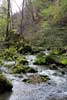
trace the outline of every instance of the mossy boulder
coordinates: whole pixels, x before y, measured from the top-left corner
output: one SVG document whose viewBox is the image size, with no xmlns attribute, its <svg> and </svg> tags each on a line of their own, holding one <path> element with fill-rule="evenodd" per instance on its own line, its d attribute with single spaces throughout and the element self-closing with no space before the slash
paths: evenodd
<svg viewBox="0 0 67 100">
<path fill-rule="evenodd" d="M 25 73 L 25 72 L 24 68 L 22 64 L 18 65 L 17 65 L 12 69 L 12 73 L 15 74 Z"/>
<path fill-rule="evenodd" d="M 21 73 L 36 73 L 38 71 L 33 68 L 26 66 L 25 66 L 21 64 L 18 64 L 20 65 L 16 65 L 12 70 L 12 73 L 16 74 L 16 73 L 20 74 Z"/>
<path fill-rule="evenodd" d="M 67 56 L 60 55 L 60 56 L 55 55 L 51 55 L 47 57 L 47 63 L 49 64 L 53 64 L 65 66 L 67 65 Z"/>
<path fill-rule="evenodd" d="M 46 56 L 44 55 L 38 55 L 35 60 L 34 63 L 35 64 L 39 65 L 43 65 L 46 64 Z"/>
<path fill-rule="evenodd" d="M 66 66 L 67 64 L 67 53 L 60 55 L 56 54 L 44 55 L 46 54 L 38 55 L 36 58 L 34 64 L 41 65 L 47 65 L 51 67 L 49 68 L 53 68 L 52 69 L 54 68 L 57 69 L 58 66 Z"/>
<path fill-rule="evenodd" d="M 23 82 L 31 83 L 34 84 L 39 83 L 46 82 L 51 79 L 49 77 L 45 75 L 46 76 L 35 74 L 33 75 L 29 75 L 28 78 L 24 79 Z"/>
<path fill-rule="evenodd" d="M 63 65 L 67 65 L 67 56 L 61 55 L 59 58 L 59 62 Z"/>
<path fill-rule="evenodd" d="M 55 48 L 51 49 L 51 52 L 49 52 L 53 55 L 61 55 L 67 53 L 67 48 Z"/>
<path fill-rule="evenodd" d="M 7 91 L 12 91 L 13 86 L 12 85 L 10 81 L 5 78 L 7 77 L 3 77 L 5 76 L 0 73 L 0 93 L 9 92 Z"/>
<path fill-rule="evenodd" d="M 26 56 L 20 56 L 17 58 L 17 62 L 20 64 L 27 65 L 28 63 L 28 62 L 25 57 Z"/>
</svg>

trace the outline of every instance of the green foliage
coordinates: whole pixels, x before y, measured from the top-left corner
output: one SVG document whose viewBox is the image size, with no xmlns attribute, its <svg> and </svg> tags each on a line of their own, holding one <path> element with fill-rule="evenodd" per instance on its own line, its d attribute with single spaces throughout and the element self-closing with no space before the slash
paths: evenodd
<svg viewBox="0 0 67 100">
<path fill-rule="evenodd" d="M 25 72 L 24 68 L 22 64 L 17 64 L 15 68 L 12 69 L 12 73 L 15 74 L 19 73 L 17 74 L 19 74 L 23 72 L 24 73 Z"/>
<path fill-rule="evenodd" d="M 33 68 L 26 66 L 21 65 L 23 64 L 17 64 L 12 70 L 13 75 L 14 74 L 15 74 L 19 73 L 17 74 L 24 73 L 36 73 L 38 71 Z"/>
<path fill-rule="evenodd" d="M 56 48 L 51 50 L 49 55 L 41 54 L 36 57 L 34 64 L 41 65 L 49 65 L 54 64 L 58 65 L 65 66 L 67 65 L 67 53 L 62 53 L 64 49 L 60 49 Z"/>
<path fill-rule="evenodd" d="M 28 62 L 24 56 L 19 56 L 17 59 L 17 63 L 25 65 L 29 63 Z"/>
<path fill-rule="evenodd" d="M 21 73 L 33 73 L 38 72 L 36 70 L 30 67 L 26 66 L 23 66 L 28 64 L 28 62 L 24 56 L 19 56 L 16 60 L 16 64 L 14 68 L 12 69 L 12 73 L 16 74 L 16 73 L 20 74 Z"/>
<path fill-rule="evenodd" d="M 7 50 L 6 48 L 2 55 L 4 57 L 2 58 L 8 61 L 11 61 L 16 59 L 18 56 L 18 54 L 15 48 L 8 48 Z"/>
<path fill-rule="evenodd" d="M 67 34 L 66 36 L 67 30 L 67 0 L 61 0 L 58 2 L 59 1 L 44 0 L 39 0 L 40 3 L 38 3 L 37 8 L 41 7 L 40 8 L 38 11 L 38 13 L 42 18 L 40 22 L 39 21 L 39 26 L 40 30 L 38 31 L 40 35 L 41 39 L 40 37 L 40 41 L 38 41 L 40 45 L 40 46 L 49 47 L 62 47 L 67 45 L 67 40 L 66 42 Z M 36 4 L 37 4 L 37 2 L 39 1 L 35 0 Z M 40 33 L 41 31 L 41 35 Z"/>
<path fill-rule="evenodd" d="M 37 57 L 34 63 L 34 64 L 41 65 L 47 64 L 46 63 L 46 56 L 44 55 L 41 55 L 37 56 Z"/>
<path fill-rule="evenodd" d="M 59 55 L 51 55 L 47 57 L 47 60 L 48 64 L 52 64 L 53 63 L 59 65 L 66 66 L 67 64 L 67 57 L 62 55 L 57 56 Z"/>
<path fill-rule="evenodd" d="M 3 61 L 1 57 L 0 59 L 0 66 L 4 65 L 3 64 Z"/>
</svg>

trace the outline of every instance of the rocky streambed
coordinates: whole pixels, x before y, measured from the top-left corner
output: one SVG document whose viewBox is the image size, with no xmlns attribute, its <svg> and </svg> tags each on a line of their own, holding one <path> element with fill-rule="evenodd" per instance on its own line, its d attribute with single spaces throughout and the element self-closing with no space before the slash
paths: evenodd
<svg viewBox="0 0 67 100">
<path fill-rule="evenodd" d="M 67 73 L 63 74 L 59 71 L 55 70 L 51 70 L 44 65 L 34 65 L 33 63 L 36 57 L 36 56 L 31 55 L 27 55 L 26 58 L 29 63 L 29 66 L 34 68 L 38 70 L 38 74 L 41 75 L 46 75 L 51 79 L 46 82 L 39 83 L 35 84 L 23 82 L 23 78 L 24 79 L 28 76 L 32 74 L 28 73 L 26 75 L 24 74 L 25 75 L 19 74 L 21 75 L 17 74 L 10 74 L 9 69 L 7 68 L 1 67 L 1 71 L 5 74 L 7 78 L 11 80 L 13 85 L 13 89 L 11 93 L 7 93 L 0 95 L 0 100 L 67 100 Z"/>
</svg>

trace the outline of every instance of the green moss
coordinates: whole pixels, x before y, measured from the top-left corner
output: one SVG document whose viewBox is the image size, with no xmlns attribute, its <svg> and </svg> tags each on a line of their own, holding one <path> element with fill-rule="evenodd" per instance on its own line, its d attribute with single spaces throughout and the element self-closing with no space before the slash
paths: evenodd
<svg viewBox="0 0 67 100">
<path fill-rule="evenodd" d="M 12 73 L 16 74 L 16 73 L 20 74 L 21 73 L 36 73 L 38 71 L 33 68 L 26 66 L 21 65 L 23 64 L 19 64 L 17 65 L 12 69 Z"/>
<path fill-rule="evenodd" d="M 59 49 L 55 48 L 56 49 L 52 49 L 50 53 L 52 54 L 50 55 L 58 55 L 60 53 Z"/>
<path fill-rule="evenodd" d="M 28 62 L 24 56 L 20 56 L 17 58 L 17 62 L 20 64 L 21 64 L 25 65 L 29 63 Z"/>
<path fill-rule="evenodd" d="M 23 48 L 24 47 L 19 47 L 18 50 L 18 52 L 22 52 Z"/>
<path fill-rule="evenodd" d="M 62 56 L 64 55 L 60 56 L 59 62 L 64 65 L 67 65 L 67 56 Z"/>
<path fill-rule="evenodd" d="M 0 66 L 4 64 L 2 58 L 0 58 Z"/>
<path fill-rule="evenodd" d="M 65 65 L 66 67 L 67 63 L 67 56 L 59 55 L 50 55 L 52 56 L 48 56 L 47 59 L 47 63 L 50 64 L 54 63 L 58 65 Z"/>
<path fill-rule="evenodd" d="M 49 77 L 45 75 L 46 76 L 41 75 L 41 79 L 43 82 L 47 82 L 47 81 L 51 79 Z"/>
<path fill-rule="evenodd" d="M 46 56 L 44 55 L 40 55 L 42 56 L 37 56 L 37 57 L 34 63 L 35 64 L 41 65 L 46 64 Z"/>
<path fill-rule="evenodd" d="M 60 50 L 59 52 L 54 50 L 55 51 L 51 51 L 50 55 L 47 56 L 43 54 L 38 56 L 37 57 L 35 60 L 34 64 L 43 65 L 48 65 L 53 64 L 65 66 L 67 65 L 67 54 L 61 54 L 60 56 Z"/>
<path fill-rule="evenodd" d="M 13 75 L 14 74 L 18 73 L 19 74 L 23 72 L 24 74 L 25 72 L 24 68 L 22 64 L 19 65 L 16 65 L 12 70 Z"/>
</svg>

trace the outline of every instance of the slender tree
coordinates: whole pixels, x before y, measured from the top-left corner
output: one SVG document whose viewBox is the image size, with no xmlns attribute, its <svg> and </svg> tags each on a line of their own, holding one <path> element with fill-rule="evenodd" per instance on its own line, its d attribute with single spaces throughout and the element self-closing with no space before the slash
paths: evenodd
<svg viewBox="0 0 67 100">
<path fill-rule="evenodd" d="M 24 7 L 25 1 L 23 0 L 22 5 L 21 15 L 21 19 L 20 28 L 20 36 L 21 34 L 24 42 L 23 30 L 23 26 L 22 28 L 23 23 L 24 13 Z"/>
<path fill-rule="evenodd" d="M 9 34 L 10 30 L 9 32 L 10 26 L 10 0 L 7 0 L 7 21 L 6 34 L 6 41 L 8 41 Z"/>
</svg>

